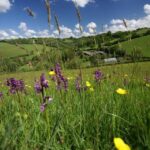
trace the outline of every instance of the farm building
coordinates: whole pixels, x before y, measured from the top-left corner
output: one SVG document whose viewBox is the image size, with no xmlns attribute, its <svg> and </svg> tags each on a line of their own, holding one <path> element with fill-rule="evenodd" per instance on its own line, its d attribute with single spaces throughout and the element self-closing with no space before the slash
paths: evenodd
<svg viewBox="0 0 150 150">
<path fill-rule="evenodd" d="M 104 59 L 104 63 L 107 64 L 114 64 L 118 62 L 117 59 L 118 58 L 113 57 L 115 58 L 110 58 Z"/>
<path fill-rule="evenodd" d="M 84 54 L 82 55 L 91 56 L 89 57 L 99 55 L 105 56 L 107 54 L 105 52 L 101 51 L 83 51 L 82 53 Z"/>
</svg>

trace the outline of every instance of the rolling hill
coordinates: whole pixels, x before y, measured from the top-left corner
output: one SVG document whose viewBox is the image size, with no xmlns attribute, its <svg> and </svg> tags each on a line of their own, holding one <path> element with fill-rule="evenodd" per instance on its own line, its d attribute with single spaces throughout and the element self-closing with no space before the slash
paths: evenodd
<svg viewBox="0 0 150 150">
<path fill-rule="evenodd" d="M 142 28 L 144 29 L 138 29 L 134 31 L 120 32 L 113 33 L 109 32 L 108 33 L 100 34 L 95 36 L 83 37 L 77 39 L 72 37 L 64 39 L 46 38 L 39 38 L 33 39 L 35 38 L 27 39 L 20 39 L 8 40 L 0 41 L 0 57 L 6 58 L 7 57 L 15 57 L 30 54 L 30 52 L 36 53 L 35 52 L 43 50 L 43 41 L 45 41 L 47 46 L 46 48 L 49 52 L 49 48 L 53 47 L 53 48 L 57 49 L 57 48 L 63 52 L 66 50 L 72 51 L 73 50 L 79 51 L 88 50 L 99 50 L 103 51 L 103 49 L 101 49 L 101 44 L 105 47 L 110 48 L 115 45 L 119 45 L 117 44 L 120 43 L 122 49 L 126 51 L 128 53 L 126 54 L 131 54 L 133 50 L 137 50 L 141 52 L 143 56 L 148 57 L 150 57 L 150 29 L 146 28 Z M 38 44 L 32 44 L 34 40 Z M 130 42 L 129 39 L 131 35 L 132 40 Z M 15 44 L 18 43 L 17 45 Z"/>
<path fill-rule="evenodd" d="M 0 57 L 6 58 L 7 57 L 15 57 L 23 55 L 25 55 L 29 52 L 34 51 L 40 50 L 39 51 L 43 49 L 43 45 L 37 44 L 36 46 L 32 44 L 18 44 L 16 47 L 16 45 L 3 42 L 0 42 Z"/>
<path fill-rule="evenodd" d="M 143 56 L 148 57 L 150 57 L 150 35 L 146 36 L 145 36 L 138 38 L 134 39 L 130 41 L 126 41 L 121 43 L 122 48 L 127 51 L 128 54 L 132 54 L 130 53 L 135 49 L 140 50 L 142 52 Z"/>
</svg>

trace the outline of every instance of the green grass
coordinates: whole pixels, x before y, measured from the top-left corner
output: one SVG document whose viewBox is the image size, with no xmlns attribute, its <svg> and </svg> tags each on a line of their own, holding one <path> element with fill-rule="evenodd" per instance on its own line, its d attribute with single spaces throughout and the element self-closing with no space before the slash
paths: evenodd
<svg viewBox="0 0 150 150">
<path fill-rule="evenodd" d="M 145 28 L 141 29 L 138 29 L 140 30 L 136 31 L 137 34 L 141 35 L 147 32 L 149 29 Z"/>
<path fill-rule="evenodd" d="M 121 64 L 107 66 L 97 67 L 101 70 L 106 74 L 111 74 L 113 72 L 118 72 L 122 74 L 131 74 L 134 70 L 135 67 L 140 70 L 143 70 L 139 72 L 136 76 L 136 78 L 140 78 L 141 79 L 143 78 L 143 74 L 147 74 L 145 73 L 150 72 L 149 70 L 150 62 L 145 62 L 139 63 L 141 62 L 134 64 L 136 63 L 123 64 L 119 65 Z M 35 71 L 31 72 L 26 72 L 12 73 L 4 74 L 0 74 L 0 80 L 4 80 L 4 79 L 12 77 L 16 77 L 16 78 L 25 80 L 29 81 L 33 81 L 35 78 L 39 77 L 42 72 L 43 72 L 47 74 L 49 73 L 46 71 Z M 83 75 L 87 80 L 91 79 L 89 77 L 89 74 L 93 75 L 94 70 L 98 69 L 96 68 L 89 68 L 87 69 L 83 69 Z M 80 70 L 78 69 L 74 69 L 70 70 L 64 70 L 65 75 L 70 76 L 76 76 L 78 75 Z M 50 67 L 52 67 L 51 65 Z"/>
<path fill-rule="evenodd" d="M 38 49 L 40 52 L 43 48 L 43 45 L 38 44 L 37 43 L 35 48 L 35 45 L 31 44 L 19 44 L 19 46 L 15 46 L 15 45 L 2 42 L 0 42 L 0 57 L 4 57 L 2 58 L 9 57 L 14 57 L 27 54 L 27 52 L 36 51 L 36 53 Z M 25 49 L 22 49 L 23 48 Z"/>
<path fill-rule="evenodd" d="M 145 75 L 150 76 L 150 69 L 149 71 L 150 62 L 146 63 L 141 63 L 121 65 L 116 65 L 100 68 L 104 74 L 105 78 L 98 85 L 94 80 L 93 72 L 98 68 L 86 69 L 82 70 L 83 78 L 83 84 L 89 80 L 94 90 L 92 93 L 89 89 L 80 93 L 74 89 L 75 79 L 79 72 L 79 70 L 65 70 L 64 73 L 66 77 L 73 77 L 69 82 L 69 87 L 66 93 L 63 89 L 61 92 L 56 90 L 55 84 L 48 77 L 48 71 L 34 72 L 10 74 L 5 74 L 0 76 L 0 81 L 4 82 L 5 78 L 15 77 L 18 79 L 24 79 L 26 84 L 30 85 L 32 88 L 26 87 L 26 94 L 20 93 L 14 95 L 8 94 L 8 87 L 1 85 L 0 90 L 4 93 L 4 97 L 0 102 L 0 149 L 12 149 L 27 150 L 34 149 L 38 150 L 42 149 L 61 150 L 114 150 L 113 137 L 121 137 L 129 145 L 134 149 L 139 150 L 146 150 L 150 149 L 150 129 L 149 131 L 150 123 L 150 105 L 149 101 L 150 97 L 150 88 L 146 87 L 143 79 Z M 46 95 L 53 97 L 53 102 L 47 105 L 46 109 L 42 114 L 40 111 L 41 95 L 34 92 L 33 85 L 35 78 L 39 78 L 40 72 L 45 72 L 49 81 L 49 88 L 45 91 Z M 118 95 L 115 91 L 119 88 L 127 89 L 127 95 Z M 123 83 L 126 79 L 126 84 Z"/>
<path fill-rule="evenodd" d="M 0 46 L 0 57 L 14 57 L 20 55 L 26 54 L 26 52 L 22 50 L 14 45 L 13 45 L 6 43 L 2 43 L 1 41 Z"/>
<path fill-rule="evenodd" d="M 131 54 L 131 53 L 134 49 L 134 48 L 141 51 L 143 55 L 143 56 L 148 57 L 150 57 L 150 41 L 149 43 L 150 39 L 150 34 L 149 36 L 145 36 L 138 38 L 134 39 L 131 41 L 122 42 L 121 44 L 122 48 L 126 50 L 127 52 L 127 53 Z"/>
</svg>

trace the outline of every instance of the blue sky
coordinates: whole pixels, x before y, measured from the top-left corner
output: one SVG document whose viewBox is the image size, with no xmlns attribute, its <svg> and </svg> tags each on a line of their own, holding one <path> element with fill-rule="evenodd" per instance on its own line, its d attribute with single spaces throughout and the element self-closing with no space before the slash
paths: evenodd
<svg viewBox="0 0 150 150">
<path fill-rule="evenodd" d="M 57 36 L 58 32 L 55 28 L 54 18 L 53 17 L 54 13 L 56 13 L 58 17 L 62 32 L 62 37 L 79 36 L 79 31 L 77 23 L 77 19 L 74 6 L 72 1 L 76 1 L 79 7 L 82 19 L 81 23 L 83 27 L 84 31 L 83 35 L 87 35 L 94 34 L 95 29 L 97 33 L 104 31 L 109 31 L 115 32 L 119 30 L 123 31 L 126 30 L 123 25 L 122 18 L 126 20 L 129 29 L 133 30 L 140 27 L 150 27 L 150 0 L 55 0 L 57 1 L 51 0 L 52 17 L 51 26 L 51 31 L 48 30 L 47 17 L 45 6 L 45 0 L 0 0 L 0 39 L 12 37 L 12 38 L 19 37 L 30 37 L 43 36 Z M 30 7 L 36 14 L 35 18 L 29 17 L 23 8 Z"/>
</svg>

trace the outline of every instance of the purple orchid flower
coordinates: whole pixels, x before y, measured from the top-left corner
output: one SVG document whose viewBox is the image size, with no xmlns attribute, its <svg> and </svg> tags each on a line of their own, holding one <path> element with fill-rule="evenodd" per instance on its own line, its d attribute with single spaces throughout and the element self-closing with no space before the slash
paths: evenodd
<svg viewBox="0 0 150 150">
<path fill-rule="evenodd" d="M 96 82 L 100 82 L 101 81 L 103 77 L 103 73 L 101 71 L 97 70 L 94 72 L 95 80 Z"/>
<path fill-rule="evenodd" d="M 52 80 L 56 82 L 57 91 L 58 90 L 62 90 L 63 87 L 66 92 L 68 88 L 68 79 L 64 77 L 61 70 L 61 66 L 57 63 L 55 66 L 54 70 L 55 72 L 55 76 L 52 77 Z"/>
<path fill-rule="evenodd" d="M 10 93 L 13 94 L 18 93 L 16 92 L 21 92 L 25 91 L 25 88 L 23 80 L 17 80 L 14 78 L 10 78 L 9 80 L 8 78 L 6 84 L 9 88 L 10 86 Z"/>
</svg>

